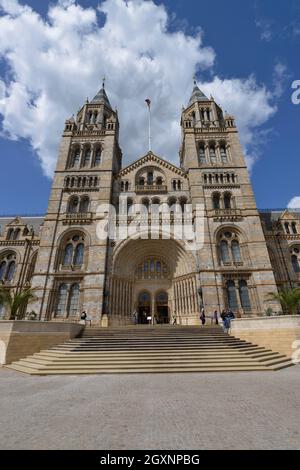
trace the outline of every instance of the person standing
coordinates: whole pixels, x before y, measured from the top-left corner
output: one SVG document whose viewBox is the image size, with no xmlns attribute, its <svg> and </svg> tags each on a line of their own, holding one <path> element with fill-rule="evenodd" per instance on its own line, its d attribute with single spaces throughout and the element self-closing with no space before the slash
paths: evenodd
<svg viewBox="0 0 300 470">
<path fill-rule="evenodd" d="M 216 309 L 213 314 L 213 320 L 217 326 L 219 324 L 218 317 L 218 312 Z"/>
<path fill-rule="evenodd" d="M 88 319 L 86 311 L 83 311 L 80 316 L 80 322 L 81 324 L 86 325 L 89 320 L 90 323 L 90 327 L 91 325 L 91 320 Z"/>
<path fill-rule="evenodd" d="M 204 326 L 206 321 L 206 318 L 204 308 L 202 308 L 201 311 L 200 319 L 202 324 L 202 326 Z"/>
<path fill-rule="evenodd" d="M 134 310 L 133 315 L 132 313 L 133 323 L 136 325 L 138 322 L 138 314 L 136 310 Z"/>
</svg>

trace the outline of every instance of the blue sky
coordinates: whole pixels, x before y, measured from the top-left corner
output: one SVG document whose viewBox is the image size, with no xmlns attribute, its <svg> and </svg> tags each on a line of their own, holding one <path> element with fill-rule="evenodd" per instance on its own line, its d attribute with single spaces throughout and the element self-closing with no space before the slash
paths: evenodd
<svg viewBox="0 0 300 470">
<path fill-rule="evenodd" d="M 262 108 L 270 107 L 261 113 L 255 114 L 256 123 L 253 130 L 251 126 L 252 114 L 242 126 L 245 144 L 252 159 L 251 177 L 258 208 L 284 208 L 292 198 L 300 196 L 299 181 L 299 139 L 300 105 L 293 105 L 291 99 L 293 80 L 300 80 L 299 60 L 300 46 L 300 3 L 296 0 L 249 0 L 245 1 L 233 0 L 208 2 L 200 0 L 170 0 L 154 4 L 164 5 L 168 16 L 168 25 L 162 40 L 181 30 L 186 38 L 197 35 L 200 26 L 202 30 L 200 66 L 196 67 L 198 81 L 209 84 L 217 75 L 224 85 L 212 86 L 214 96 L 216 91 L 219 101 L 223 103 L 221 95 L 227 80 L 245 80 L 254 75 L 255 89 L 247 97 L 255 99 L 256 106 L 260 107 L 259 91 L 265 90 Z M 62 130 L 64 119 L 77 110 L 84 97 L 95 92 L 102 73 L 108 75 L 107 90 L 112 102 L 122 109 L 120 88 L 116 71 L 111 77 L 107 66 L 102 67 L 101 49 L 97 58 L 92 53 L 87 60 L 93 61 L 93 79 L 76 83 L 77 95 L 69 82 L 59 86 L 59 77 L 52 76 L 57 88 L 64 87 L 63 94 L 65 101 L 62 112 L 66 114 L 55 120 L 55 126 L 49 123 L 49 132 L 45 130 L 46 122 L 32 113 L 30 108 L 13 107 L 21 115 L 24 126 L 9 107 L 2 108 L 0 94 L 0 113 L 1 135 L 0 139 L 1 173 L 0 214 L 38 214 L 46 211 L 51 183 L 51 167 L 59 139 L 58 127 Z M 0 78 L 7 88 L 6 98 L 11 80 L 30 88 L 30 56 L 21 66 L 16 58 L 8 58 L 8 54 L 20 55 L 20 45 L 12 43 L 10 50 L 0 47 Z M 154 95 L 154 79 L 149 85 L 136 75 L 137 83 L 127 84 L 121 72 L 122 92 L 130 94 L 135 88 L 135 96 L 142 104 L 145 92 Z M 162 113 L 157 122 L 157 153 L 164 157 L 172 153 L 176 164 L 175 151 L 160 138 L 160 127 L 166 133 L 165 125 L 172 124 Z M 134 128 L 135 142 L 125 148 L 124 157 L 127 163 L 143 154 L 144 131 L 141 130 L 139 144 L 139 129 Z M 30 7 L 46 20 L 50 2 L 36 0 L 18 2 Z M 168 74 L 177 75 L 176 66 L 172 71 L 164 56 L 160 63 L 162 80 L 168 81 Z M 153 8 L 142 16 L 143 20 L 156 21 L 163 11 Z M 41 111 L 55 108 L 55 89 L 48 88 L 46 95 L 50 102 Z M 90 0 L 80 0 L 81 11 L 87 12 L 88 7 L 96 8 L 101 2 Z M 192 89 L 192 78 L 189 90 L 183 74 L 182 104 Z M 6 0 L 0 0 L 4 9 L 1 13 L 2 17 L 10 15 L 13 22 L 20 13 L 4 12 Z M 192 77 L 196 60 L 185 64 L 187 76 Z M 237 109 L 242 117 L 248 108 L 246 99 Z M 104 14 L 97 12 L 98 29 L 104 24 Z M 136 41 L 144 41 L 143 33 L 135 26 Z M 20 34 L 25 25 L 16 23 L 12 33 Z M 88 16 L 81 34 L 90 34 Z M 66 18 L 58 16 L 60 28 L 65 29 Z M 138 10 L 132 10 L 137 24 L 141 23 Z M 124 128 L 130 130 L 130 119 L 124 116 Z M 39 72 L 45 64 L 41 64 L 36 73 L 36 81 L 39 81 Z M 26 32 L 35 39 L 36 29 Z M 171 119 L 179 118 L 180 108 L 180 98 L 178 98 L 178 115 Z M 88 70 L 91 65 L 82 63 L 82 67 Z M 226 97 L 225 104 L 231 103 L 231 97 Z M 116 14 L 113 25 L 120 21 Z M 189 60 L 177 56 L 174 60 Z M 129 115 L 131 110 L 126 105 L 125 109 Z M 109 10 L 110 18 L 116 10 Z M 56 45 L 48 44 L 48 50 Z M 153 44 L 153 55 L 157 46 Z M 164 75 L 164 67 L 169 67 Z M 176 86 L 175 77 L 172 86 Z"/>
</svg>

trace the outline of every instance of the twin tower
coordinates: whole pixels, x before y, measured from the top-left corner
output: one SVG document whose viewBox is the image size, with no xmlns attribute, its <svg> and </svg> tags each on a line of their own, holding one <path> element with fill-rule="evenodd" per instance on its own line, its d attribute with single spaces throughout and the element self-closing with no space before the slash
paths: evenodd
<svg viewBox="0 0 300 470">
<path fill-rule="evenodd" d="M 225 115 L 213 98 L 205 96 L 195 83 L 188 105 L 182 110 L 181 121 L 182 136 L 179 167 L 150 152 L 122 168 L 122 154 L 119 144 L 119 121 L 117 112 L 113 110 L 103 85 L 94 98 L 84 104 L 75 117 L 67 120 L 63 134 L 47 212 L 41 232 L 37 259 L 30 285 L 37 288 L 37 299 L 33 307 L 41 318 L 58 320 L 75 319 L 84 309 L 95 324 L 110 325 L 124 325 L 132 322 L 132 316 L 135 311 L 141 324 L 150 316 L 153 323 L 167 323 L 176 319 L 179 324 L 198 324 L 200 309 L 204 306 L 207 313 L 231 307 L 240 316 L 261 314 L 267 307 L 280 308 L 267 302 L 267 295 L 277 289 L 264 235 L 233 116 Z M 142 203 L 150 215 L 154 206 L 167 205 L 171 208 L 171 226 L 176 217 L 176 206 L 184 210 L 189 205 L 189 216 L 193 224 L 197 204 L 203 205 L 204 242 L 201 248 L 190 249 L 189 240 L 163 237 L 164 215 L 158 214 L 158 224 L 161 229 L 156 237 L 129 237 L 119 240 L 98 238 L 97 228 L 106 216 L 98 210 L 99 205 L 112 204 L 117 210 L 116 223 L 120 223 L 119 207 L 120 195 L 127 203 L 129 208 Z"/>
</svg>

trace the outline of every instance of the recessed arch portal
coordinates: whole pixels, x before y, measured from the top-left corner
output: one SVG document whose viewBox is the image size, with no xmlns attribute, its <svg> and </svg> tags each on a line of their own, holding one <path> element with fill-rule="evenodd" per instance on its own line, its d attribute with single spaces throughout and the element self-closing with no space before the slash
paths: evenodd
<svg viewBox="0 0 300 470">
<path fill-rule="evenodd" d="M 197 314 L 198 310 L 196 267 L 196 262 L 193 254 L 186 249 L 184 242 L 173 239 L 158 239 L 126 239 L 115 248 L 112 260 L 109 293 L 109 312 L 111 316 L 125 317 L 129 319 L 136 309 L 140 319 L 141 310 L 145 307 L 144 317 L 151 315 L 153 323 L 168 323 L 175 314 L 178 318 L 186 315 Z M 146 291 L 150 297 L 149 305 L 143 305 L 140 300 Z"/>
</svg>

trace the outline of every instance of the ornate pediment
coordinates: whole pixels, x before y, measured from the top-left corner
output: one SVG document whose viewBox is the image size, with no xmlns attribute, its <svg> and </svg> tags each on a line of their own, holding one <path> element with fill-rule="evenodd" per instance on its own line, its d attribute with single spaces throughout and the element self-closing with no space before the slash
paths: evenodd
<svg viewBox="0 0 300 470">
<path fill-rule="evenodd" d="M 180 168 L 161 158 L 154 154 L 150 151 L 144 156 L 135 161 L 120 171 L 118 175 L 120 177 L 127 175 L 132 172 L 136 172 L 136 171 L 148 166 L 155 166 L 162 169 L 162 170 L 166 169 L 172 172 L 177 176 L 186 177 L 187 175 L 185 171 Z"/>
<path fill-rule="evenodd" d="M 24 226 L 26 225 L 22 218 L 17 216 L 18 217 L 15 217 L 12 221 L 7 224 L 7 226 Z"/>
<path fill-rule="evenodd" d="M 282 221 L 291 221 L 296 220 L 298 219 L 298 215 L 294 212 L 291 212 L 287 209 L 280 215 L 279 220 Z"/>
</svg>

